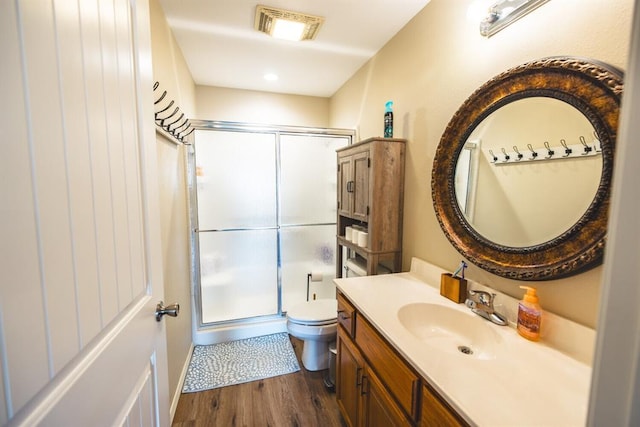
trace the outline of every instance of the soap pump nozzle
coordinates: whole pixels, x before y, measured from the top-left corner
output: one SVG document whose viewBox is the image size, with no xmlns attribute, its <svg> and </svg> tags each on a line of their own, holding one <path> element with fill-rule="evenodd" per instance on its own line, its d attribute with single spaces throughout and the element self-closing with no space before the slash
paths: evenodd
<svg viewBox="0 0 640 427">
<path fill-rule="evenodd" d="M 536 292 L 536 288 L 535 288 L 528 286 L 520 286 L 521 289 L 525 289 L 526 291 L 525 296 L 524 294 L 523 299 L 524 301 L 537 304 L 539 301 L 539 299 Z"/>
</svg>

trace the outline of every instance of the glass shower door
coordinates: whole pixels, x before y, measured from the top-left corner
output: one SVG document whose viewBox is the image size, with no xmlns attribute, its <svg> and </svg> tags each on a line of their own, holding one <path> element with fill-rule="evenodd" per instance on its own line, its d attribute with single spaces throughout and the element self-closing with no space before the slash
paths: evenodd
<svg viewBox="0 0 640 427">
<path fill-rule="evenodd" d="M 195 151 L 197 198 L 197 209 L 200 273 L 200 292 L 203 324 L 278 314 L 278 248 L 276 146 L 276 139 L 274 134 L 198 130 L 196 134 Z"/>
<path fill-rule="evenodd" d="M 349 137 L 338 137 L 302 135 L 284 135 L 280 135 L 280 198 L 281 202 L 280 219 L 282 274 L 281 295 L 283 312 L 292 306 L 307 299 L 307 274 L 312 273 L 322 273 L 322 281 L 310 283 L 309 299 L 318 298 L 335 298 L 335 286 L 331 280 L 335 277 L 336 195 L 337 187 L 336 150 L 349 144 Z"/>
</svg>

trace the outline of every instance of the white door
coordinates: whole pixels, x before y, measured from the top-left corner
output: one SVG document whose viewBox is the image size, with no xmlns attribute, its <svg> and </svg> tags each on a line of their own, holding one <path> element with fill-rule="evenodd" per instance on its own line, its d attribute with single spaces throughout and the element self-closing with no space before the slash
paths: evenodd
<svg viewBox="0 0 640 427">
<path fill-rule="evenodd" d="M 169 425 L 164 321 L 156 322 L 154 312 L 162 290 L 160 238 L 155 173 L 155 141 L 153 123 L 149 14 L 147 1 L 123 0 L 18 0 L 0 2 L 0 101 L 3 107 L 0 116 L 0 380 L 0 424 L 68 426 Z"/>
</svg>

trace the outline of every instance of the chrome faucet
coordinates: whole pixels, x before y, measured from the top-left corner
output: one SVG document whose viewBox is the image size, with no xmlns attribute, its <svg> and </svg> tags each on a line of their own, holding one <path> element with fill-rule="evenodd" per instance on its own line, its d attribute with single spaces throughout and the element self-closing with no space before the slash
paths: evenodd
<svg viewBox="0 0 640 427">
<path fill-rule="evenodd" d="M 496 324 L 503 326 L 507 325 L 507 320 L 500 314 L 494 311 L 493 302 L 496 294 L 478 290 L 468 290 L 468 297 L 465 302 L 465 305 L 470 308 L 472 312 Z"/>
</svg>

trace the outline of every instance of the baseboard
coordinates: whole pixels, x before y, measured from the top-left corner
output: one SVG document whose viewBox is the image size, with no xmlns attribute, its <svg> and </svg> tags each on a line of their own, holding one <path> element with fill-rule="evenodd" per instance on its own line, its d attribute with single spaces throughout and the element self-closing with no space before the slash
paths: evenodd
<svg viewBox="0 0 640 427">
<path fill-rule="evenodd" d="M 172 425 L 180 396 L 181 395 L 192 354 L 193 353 L 194 345 L 195 344 L 191 343 L 188 353 L 188 355 L 184 363 L 177 386 L 172 398 L 170 409 L 170 421 Z"/>
</svg>

